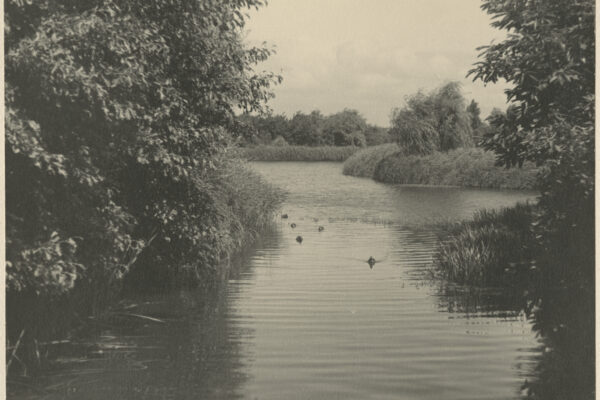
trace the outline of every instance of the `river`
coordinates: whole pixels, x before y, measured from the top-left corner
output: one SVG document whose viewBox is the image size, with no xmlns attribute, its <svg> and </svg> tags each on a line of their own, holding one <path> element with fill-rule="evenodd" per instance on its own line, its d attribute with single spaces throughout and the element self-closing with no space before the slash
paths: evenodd
<svg viewBox="0 0 600 400">
<path fill-rule="evenodd" d="M 266 179 L 290 193 L 282 210 L 289 218 L 277 218 L 272 229 L 239 259 L 226 280 L 195 291 L 181 291 L 165 295 L 142 295 L 123 300 L 123 316 L 98 327 L 86 340 L 51 347 L 52 368 L 14 398 L 139 399 L 472 399 L 519 399 L 525 380 L 531 380 L 543 346 L 532 330 L 532 325 L 507 293 L 473 292 L 428 278 L 427 272 L 436 246 L 435 222 L 467 219 L 478 209 L 508 206 L 536 197 L 530 192 L 388 185 L 361 178 L 342 176 L 340 163 L 251 163 Z M 371 256 L 378 260 L 372 268 L 365 262 Z"/>
</svg>

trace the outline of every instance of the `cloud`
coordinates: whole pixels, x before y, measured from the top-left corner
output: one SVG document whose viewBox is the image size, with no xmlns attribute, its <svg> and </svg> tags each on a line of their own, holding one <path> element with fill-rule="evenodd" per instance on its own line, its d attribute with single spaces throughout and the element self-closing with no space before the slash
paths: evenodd
<svg viewBox="0 0 600 400">
<path fill-rule="evenodd" d="M 276 96 L 271 105 L 275 112 L 283 112 L 290 115 L 297 111 L 309 111 L 317 108 L 327 115 L 347 107 L 357 109 L 372 123 L 387 125 L 391 109 L 404 105 L 404 98 L 420 89 L 429 91 L 449 81 L 461 81 L 466 99 L 476 98 L 485 116 L 494 107 L 505 107 L 504 85 L 485 86 L 479 82 L 474 83 L 465 76 L 476 60 L 477 55 L 476 46 L 487 43 L 493 32 L 485 15 L 479 9 L 477 0 L 463 0 L 449 4 L 444 0 L 426 0 L 416 3 L 380 0 L 376 2 L 356 0 L 343 0 L 295 1 L 280 0 L 272 2 L 250 25 L 251 33 L 248 40 L 266 40 L 277 45 L 277 54 L 264 64 L 262 68 L 281 73 L 284 79 L 283 83 L 275 89 Z"/>
</svg>

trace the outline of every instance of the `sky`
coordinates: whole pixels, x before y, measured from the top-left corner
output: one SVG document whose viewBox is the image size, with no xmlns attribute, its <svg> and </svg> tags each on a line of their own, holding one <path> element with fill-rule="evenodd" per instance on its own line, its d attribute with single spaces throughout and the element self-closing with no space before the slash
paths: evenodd
<svg viewBox="0 0 600 400">
<path fill-rule="evenodd" d="M 276 114 L 283 113 L 290 117 L 298 111 L 307 112 L 317 109 L 327 115 L 347 108 L 356 109 L 372 124 L 388 126 L 392 109 L 404 106 L 406 97 L 421 89 L 428 92 L 449 81 L 460 81 L 467 102 L 474 98 L 479 104 L 484 118 L 495 107 L 506 109 L 505 82 L 485 85 L 465 76 L 477 60 L 477 47 L 505 38 L 505 33 L 490 27 L 491 18 L 480 9 L 481 0 L 269 0 L 268 6 L 250 12 L 246 27 L 246 43 L 256 46 L 266 42 L 268 48 L 275 48 L 276 54 L 258 66 L 258 70 L 272 71 L 283 76 L 283 83 L 274 88 L 275 98 L 268 103 Z"/>
</svg>

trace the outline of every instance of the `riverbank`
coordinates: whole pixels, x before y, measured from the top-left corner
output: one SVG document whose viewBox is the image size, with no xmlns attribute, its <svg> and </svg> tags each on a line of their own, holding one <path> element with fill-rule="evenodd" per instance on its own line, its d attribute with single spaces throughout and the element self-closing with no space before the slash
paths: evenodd
<svg viewBox="0 0 600 400">
<path fill-rule="evenodd" d="M 285 196 L 284 192 L 269 183 L 239 160 L 232 159 L 224 162 L 211 178 L 203 183 L 210 202 L 210 207 L 215 210 L 211 219 L 212 228 L 201 243 L 196 243 L 193 250 L 198 263 L 182 265 L 170 261 L 169 255 L 181 248 L 176 238 L 169 238 L 170 233 L 164 232 L 161 237 L 149 242 L 137 258 L 128 272 L 112 271 L 91 268 L 81 271 L 72 290 L 60 295 L 40 294 L 32 290 L 22 291 L 7 289 L 7 329 L 8 346 L 19 357 L 19 361 L 13 360 L 10 369 L 11 374 L 31 374 L 44 365 L 44 348 L 40 349 L 41 344 L 67 340 L 94 325 L 101 324 L 103 319 L 112 316 L 111 310 L 124 293 L 164 290 L 175 288 L 192 287 L 217 279 L 225 274 L 230 259 L 253 243 L 260 233 L 269 227 Z"/>
<path fill-rule="evenodd" d="M 320 146 L 316 147 L 306 146 L 284 145 L 286 146 L 263 146 L 240 148 L 237 150 L 240 157 L 252 161 L 332 161 L 343 162 L 351 156 L 361 149 L 361 147 L 353 146 Z"/>
<path fill-rule="evenodd" d="M 404 155 L 394 144 L 388 144 L 359 151 L 345 161 L 344 166 L 344 174 L 353 176 L 370 177 L 377 181 L 386 183 L 438 185 L 483 188 L 514 189 L 535 189 L 535 180 L 538 170 L 534 165 L 526 162 L 522 168 L 505 169 L 495 165 L 495 158 L 493 154 L 478 148 L 461 148 L 444 153 L 438 152 L 425 156 Z"/>
</svg>

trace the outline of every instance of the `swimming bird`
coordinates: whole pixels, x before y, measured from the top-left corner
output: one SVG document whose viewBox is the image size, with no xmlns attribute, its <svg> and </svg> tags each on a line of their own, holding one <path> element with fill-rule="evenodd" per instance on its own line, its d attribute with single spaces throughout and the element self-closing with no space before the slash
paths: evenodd
<svg viewBox="0 0 600 400">
<path fill-rule="evenodd" d="M 373 268 L 373 267 L 376 263 L 377 262 L 373 256 L 370 256 L 368 260 L 367 261 L 367 262 L 371 269 Z"/>
<path fill-rule="evenodd" d="M 319 232 L 322 232 L 325 228 L 323 226 L 319 226 L 318 229 Z"/>
<path fill-rule="evenodd" d="M 296 228 L 297 225 L 295 223 L 291 223 L 290 227 L 291 225 L 291 228 Z"/>
<path fill-rule="evenodd" d="M 302 236 L 298 236 L 297 235 L 296 240 L 298 243 L 302 243 L 303 240 Z"/>
<path fill-rule="evenodd" d="M 281 218 L 283 219 L 287 219 L 288 217 L 288 215 L 286 214 L 282 214 Z"/>
</svg>

